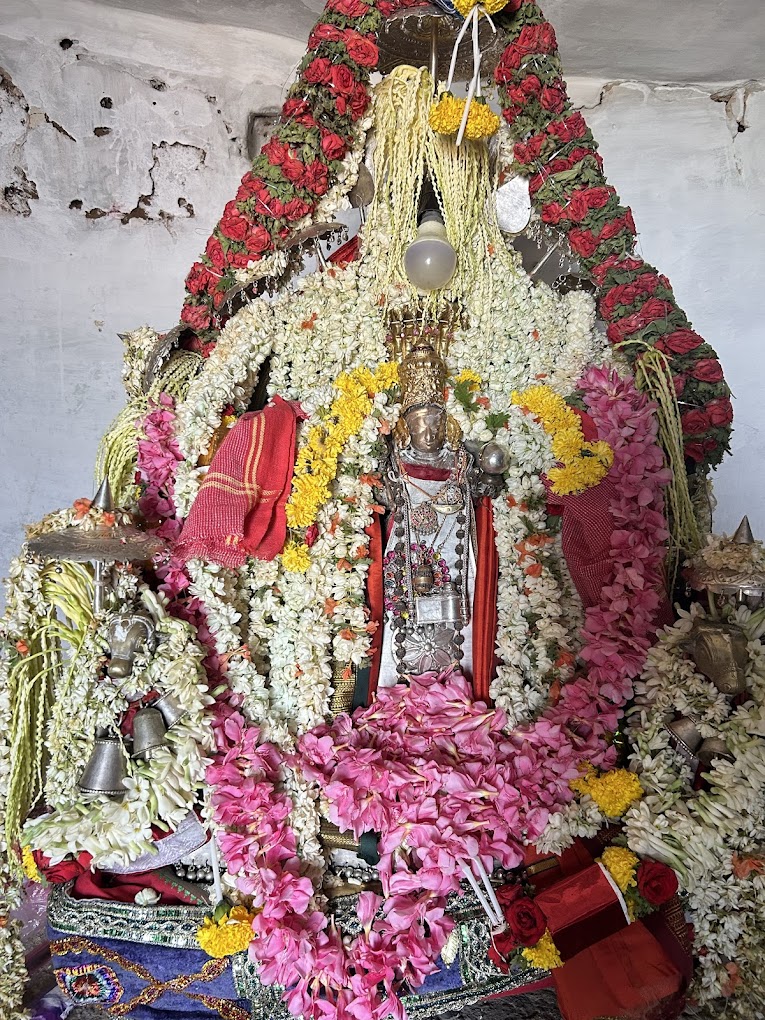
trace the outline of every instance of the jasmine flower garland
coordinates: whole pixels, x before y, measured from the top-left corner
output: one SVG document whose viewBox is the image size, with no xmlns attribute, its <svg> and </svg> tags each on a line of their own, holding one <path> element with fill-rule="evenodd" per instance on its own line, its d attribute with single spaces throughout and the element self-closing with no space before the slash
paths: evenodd
<svg viewBox="0 0 765 1020">
<path fill-rule="evenodd" d="M 742 628 L 748 639 L 747 700 L 736 708 L 696 669 L 683 648 L 695 621 L 708 619 L 703 607 L 693 603 L 690 613 L 682 612 L 675 626 L 666 629 L 648 656 L 627 730 L 633 749 L 630 763 L 644 787 L 644 798 L 625 815 L 625 829 L 630 849 L 668 863 L 678 874 L 682 899 L 692 925 L 699 961 L 693 993 L 703 1006 L 725 997 L 729 1014 L 744 1019 L 759 1015 L 765 995 L 761 962 L 765 948 L 765 860 L 761 851 L 765 834 L 765 729 L 762 706 L 765 702 L 765 655 L 763 614 L 740 606 L 727 619 Z M 717 757 L 706 771 L 705 789 L 693 790 L 693 775 L 687 761 L 673 748 L 665 722 L 674 712 L 691 718 L 703 737 L 721 736 L 735 759 L 732 763 Z"/>
</svg>

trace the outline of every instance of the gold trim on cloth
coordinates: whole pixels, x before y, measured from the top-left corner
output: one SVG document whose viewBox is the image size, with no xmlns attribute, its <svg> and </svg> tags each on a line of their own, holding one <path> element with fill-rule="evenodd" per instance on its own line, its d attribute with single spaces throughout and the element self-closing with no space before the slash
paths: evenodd
<svg viewBox="0 0 765 1020">
<path fill-rule="evenodd" d="M 140 1005 L 150 1005 L 156 1002 L 167 992 L 179 993 L 200 1002 L 212 1011 L 216 1011 L 223 1020 L 250 1020 L 250 1013 L 229 1000 L 201 993 L 190 992 L 186 990 L 192 983 L 212 981 L 220 977 L 231 964 L 230 958 L 209 959 L 197 973 L 181 975 L 166 981 L 157 980 L 145 967 L 98 943 L 79 936 L 72 936 L 50 942 L 51 955 L 79 954 L 86 952 L 116 965 L 147 982 L 146 987 L 127 1002 L 121 1002 L 108 1007 L 109 1014 L 113 1016 L 126 1016 Z"/>
</svg>

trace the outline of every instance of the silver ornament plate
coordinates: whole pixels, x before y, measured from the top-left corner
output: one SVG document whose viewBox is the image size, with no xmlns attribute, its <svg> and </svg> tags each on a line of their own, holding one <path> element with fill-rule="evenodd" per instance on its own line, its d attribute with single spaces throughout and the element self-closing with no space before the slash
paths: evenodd
<svg viewBox="0 0 765 1020">
<path fill-rule="evenodd" d="M 531 203 L 528 179 L 519 175 L 512 178 L 499 187 L 496 193 L 497 217 L 500 228 L 503 232 L 516 234 L 522 232 L 529 223 L 531 215 Z"/>
</svg>

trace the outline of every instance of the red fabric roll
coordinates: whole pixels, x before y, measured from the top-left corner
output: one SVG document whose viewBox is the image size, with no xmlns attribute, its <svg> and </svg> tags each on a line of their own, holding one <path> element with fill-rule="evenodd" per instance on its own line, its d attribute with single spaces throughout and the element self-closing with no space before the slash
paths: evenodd
<svg viewBox="0 0 765 1020">
<path fill-rule="evenodd" d="M 476 700 L 488 701 L 490 686 L 495 670 L 497 619 L 498 560 L 491 498 L 483 497 L 476 504 L 475 517 L 477 545 L 475 590 L 473 612 L 472 648 L 473 654 L 473 690 Z"/>
</svg>

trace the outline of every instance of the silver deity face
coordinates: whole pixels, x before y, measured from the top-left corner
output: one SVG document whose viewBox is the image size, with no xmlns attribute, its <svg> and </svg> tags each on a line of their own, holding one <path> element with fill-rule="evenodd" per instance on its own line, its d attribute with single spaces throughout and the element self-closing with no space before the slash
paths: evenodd
<svg viewBox="0 0 765 1020">
<path fill-rule="evenodd" d="M 425 405 L 411 408 L 404 416 L 409 433 L 412 449 L 421 455 L 434 455 L 441 451 L 446 446 L 446 414 L 444 409 L 436 405 Z"/>
</svg>

